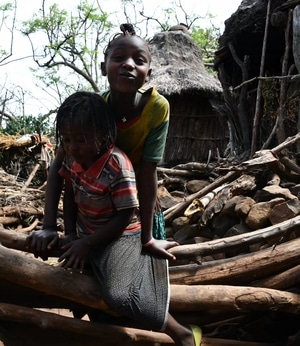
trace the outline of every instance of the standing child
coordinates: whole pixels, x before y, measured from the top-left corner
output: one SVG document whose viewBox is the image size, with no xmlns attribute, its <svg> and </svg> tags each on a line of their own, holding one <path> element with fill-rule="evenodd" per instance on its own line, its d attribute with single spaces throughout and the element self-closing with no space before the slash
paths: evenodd
<svg viewBox="0 0 300 346">
<path fill-rule="evenodd" d="M 115 146 L 115 123 L 109 107 L 99 94 L 87 92 L 77 92 L 66 99 L 58 110 L 56 125 L 56 134 L 65 151 L 65 157 L 59 173 L 65 179 L 64 213 L 65 227 L 69 236 L 73 239 L 62 246 L 63 253 L 59 259 L 64 268 L 83 271 L 85 262 L 89 261 L 99 284 L 99 288 L 104 300 L 109 307 L 120 314 L 143 324 L 147 329 L 164 331 L 174 339 L 176 345 L 185 346 L 201 345 L 199 340 L 195 341 L 191 329 L 182 326 L 176 322 L 168 312 L 169 298 L 169 289 L 167 260 L 150 254 L 147 250 L 151 245 L 152 240 L 142 245 L 138 203 L 135 181 L 135 174 L 129 159 L 122 151 Z"/>
<path fill-rule="evenodd" d="M 154 239 L 165 239 L 165 233 L 163 216 L 157 205 L 157 165 L 162 159 L 167 134 L 169 119 L 169 102 L 153 88 L 145 90 L 140 88 L 149 80 L 151 72 L 150 64 L 152 60 L 147 42 L 136 34 L 131 24 L 122 24 L 121 28 L 122 32 L 115 35 L 109 43 L 104 53 L 104 61 L 101 65 L 103 75 L 107 76 L 109 84 L 109 91 L 102 93 L 105 99 L 113 110 L 113 114 L 117 127 L 117 144 L 129 157 L 136 172 L 142 226 L 143 230 L 142 241 L 146 243 L 151 240 L 151 244 L 147 250 L 153 253 L 171 260 L 175 257 L 167 250 L 175 244 L 168 242 Z M 56 223 L 56 211 L 62 187 L 58 174 L 64 155 L 64 151 L 61 145 L 55 159 L 50 168 L 47 184 L 43 230 L 34 232 L 30 237 L 31 245 L 36 256 L 47 258 L 48 252 L 57 242 Z M 159 213 L 154 213 L 155 209 Z"/>
</svg>

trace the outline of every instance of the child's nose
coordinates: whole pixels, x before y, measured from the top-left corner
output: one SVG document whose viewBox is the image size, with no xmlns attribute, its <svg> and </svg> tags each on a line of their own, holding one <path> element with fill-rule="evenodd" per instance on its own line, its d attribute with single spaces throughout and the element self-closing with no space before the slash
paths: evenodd
<svg viewBox="0 0 300 346">
<path fill-rule="evenodd" d="M 124 67 L 128 69 L 133 69 L 135 67 L 135 63 L 133 59 L 131 58 L 129 58 L 125 60 L 123 64 L 123 68 Z"/>
</svg>

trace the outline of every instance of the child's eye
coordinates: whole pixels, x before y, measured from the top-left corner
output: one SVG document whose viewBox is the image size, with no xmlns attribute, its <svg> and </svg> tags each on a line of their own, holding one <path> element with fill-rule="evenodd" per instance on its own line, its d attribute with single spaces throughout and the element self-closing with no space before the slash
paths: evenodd
<svg viewBox="0 0 300 346">
<path fill-rule="evenodd" d="M 114 61 L 119 62 L 123 61 L 123 56 L 117 55 L 118 56 L 113 56 L 112 59 Z"/>
<path fill-rule="evenodd" d="M 136 59 L 135 60 L 136 64 L 141 65 L 145 63 L 145 60 L 142 58 L 138 58 Z"/>
</svg>

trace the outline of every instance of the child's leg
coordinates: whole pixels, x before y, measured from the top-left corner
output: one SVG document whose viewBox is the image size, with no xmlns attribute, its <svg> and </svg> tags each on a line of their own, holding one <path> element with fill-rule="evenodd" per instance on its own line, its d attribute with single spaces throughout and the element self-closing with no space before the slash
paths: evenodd
<svg viewBox="0 0 300 346">
<path fill-rule="evenodd" d="M 167 325 L 166 323 L 165 333 L 169 335 L 175 342 L 175 346 L 200 346 L 195 344 L 194 337 L 191 329 L 183 326 L 176 321 L 170 314 L 168 314 Z"/>
</svg>

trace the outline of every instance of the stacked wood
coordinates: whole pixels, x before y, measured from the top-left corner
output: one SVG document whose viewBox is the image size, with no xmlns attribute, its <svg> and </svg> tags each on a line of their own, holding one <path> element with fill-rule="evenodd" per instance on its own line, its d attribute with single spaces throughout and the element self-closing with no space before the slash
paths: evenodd
<svg viewBox="0 0 300 346">
<path fill-rule="evenodd" d="M 176 257 L 176 261 L 170 263 L 169 271 L 171 287 L 170 312 L 183 324 L 191 323 L 200 325 L 204 331 L 203 345 L 298 345 L 300 336 L 292 338 L 300 329 L 300 255 L 300 219 L 299 194 L 300 170 L 295 160 L 287 156 L 287 148 L 300 138 L 296 135 L 274 149 L 258 152 L 253 159 L 234 165 L 189 163 L 172 168 L 159 169 L 159 190 L 169 238 L 178 241 L 180 245 L 170 250 Z M 15 333 L 11 335 L 12 330 L 34 331 L 37 340 L 30 340 L 29 346 L 41 344 L 41 338 L 46 335 L 49 342 L 43 340 L 44 345 L 53 344 L 54 331 L 59 331 L 63 341 L 78 345 L 84 340 L 87 344 L 122 345 L 173 345 L 173 341 L 165 334 L 142 330 L 128 321 L 115 317 L 115 323 L 109 325 L 66 317 L 36 309 L 51 308 L 91 311 L 102 310 L 109 314 L 113 314 L 103 301 L 99 294 L 95 280 L 89 272 L 82 275 L 65 271 L 57 265 L 56 260 L 52 258 L 47 263 L 35 258 L 27 250 L 25 238 L 32 228 L 39 228 L 42 220 L 43 191 L 27 187 L 26 192 L 19 192 L 23 188 L 17 183 L 4 179 L 1 211 L 5 217 L 33 216 L 27 230 L 10 223 L 10 230 L 5 224 L 0 230 L 0 316 L 1 323 L 0 334 L 6 345 L 19 345 L 20 341 Z"/>
<path fill-rule="evenodd" d="M 33 181 L 38 185 L 41 180 L 45 180 L 47 176 L 47 170 L 54 156 L 54 147 L 51 143 L 49 138 L 38 133 L 34 134 L 14 135 L 0 134 L 0 142 L 1 164 L 2 168 L 13 175 L 15 180 L 24 181 L 23 192 Z"/>
</svg>

